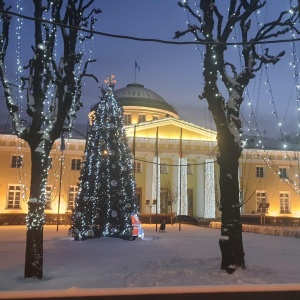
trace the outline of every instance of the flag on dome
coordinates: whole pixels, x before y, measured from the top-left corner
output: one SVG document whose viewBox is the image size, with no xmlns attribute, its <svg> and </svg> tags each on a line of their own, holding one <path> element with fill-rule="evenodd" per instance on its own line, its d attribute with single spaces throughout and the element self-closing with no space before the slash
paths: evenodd
<svg viewBox="0 0 300 300">
<path fill-rule="evenodd" d="M 140 71 L 140 67 L 138 63 L 135 61 L 135 69 L 139 69 L 137 70 Z"/>
</svg>

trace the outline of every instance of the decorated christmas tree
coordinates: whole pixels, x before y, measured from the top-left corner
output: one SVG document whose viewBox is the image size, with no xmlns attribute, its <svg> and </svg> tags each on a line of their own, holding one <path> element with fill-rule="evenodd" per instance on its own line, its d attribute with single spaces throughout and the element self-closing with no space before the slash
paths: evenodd
<svg viewBox="0 0 300 300">
<path fill-rule="evenodd" d="M 73 222 L 70 231 L 75 240 L 83 240 L 89 238 L 102 236 L 117 237 L 130 240 L 134 239 L 136 235 L 133 231 L 133 224 L 132 219 L 137 219 L 138 205 L 135 190 L 135 183 L 132 168 L 132 158 L 125 131 L 123 121 L 123 109 L 116 102 L 113 91 L 116 82 L 113 75 L 104 80 L 108 87 L 102 90 L 102 96 L 99 103 L 93 106 L 89 115 L 90 119 L 84 159 L 82 166 L 80 178 L 79 191 L 76 201 L 76 205 L 73 214 Z"/>
</svg>

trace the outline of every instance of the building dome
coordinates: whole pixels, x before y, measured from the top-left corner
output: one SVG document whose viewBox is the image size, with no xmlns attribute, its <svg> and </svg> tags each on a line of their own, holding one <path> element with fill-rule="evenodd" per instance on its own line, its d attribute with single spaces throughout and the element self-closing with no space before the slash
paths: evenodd
<svg viewBox="0 0 300 300">
<path fill-rule="evenodd" d="M 127 84 L 127 87 L 119 89 L 114 91 L 114 95 L 119 104 L 123 107 L 125 112 L 129 109 L 134 107 L 138 109 L 144 110 L 146 108 L 158 113 L 164 113 L 166 117 L 173 117 L 178 118 L 178 113 L 176 109 L 171 105 L 166 102 L 163 98 L 156 93 L 144 87 L 144 85 L 135 83 Z"/>
</svg>

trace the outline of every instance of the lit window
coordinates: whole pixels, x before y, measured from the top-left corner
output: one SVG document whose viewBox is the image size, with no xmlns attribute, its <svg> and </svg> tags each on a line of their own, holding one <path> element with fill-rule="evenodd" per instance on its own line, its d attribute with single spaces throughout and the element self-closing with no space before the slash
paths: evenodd
<svg viewBox="0 0 300 300">
<path fill-rule="evenodd" d="M 257 212 L 260 213 L 267 213 L 269 205 L 267 201 L 267 193 L 264 191 L 257 191 L 256 194 Z"/>
<path fill-rule="evenodd" d="M 10 185 L 8 188 L 8 194 L 7 209 L 21 209 L 21 186 L 19 185 Z"/>
<path fill-rule="evenodd" d="M 22 156 L 12 156 L 12 160 L 11 165 L 12 168 L 22 168 L 22 160 L 23 162 Z"/>
<path fill-rule="evenodd" d="M 160 173 L 163 174 L 167 174 L 168 173 L 167 164 L 163 163 L 164 164 L 160 164 Z"/>
<path fill-rule="evenodd" d="M 290 200 L 289 193 L 285 192 L 280 192 L 280 213 L 283 214 L 289 214 L 290 212 Z"/>
<path fill-rule="evenodd" d="M 51 198 L 52 188 L 51 186 L 47 186 L 46 188 L 45 201 L 45 209 L 51 209 Z"/>
<path fill-rule="evenodd" d="M 256 176 L 257 178 L 261 178 L 265 177 L 265 172 L 264 167 L 260 166 L 257 166 L 256 169 Z"/>
<path fill-rule="evenodd" d="M 138 122 L 141 123 L 142 122 L 146 122 L 146 115 L 144 114 L 139 114 L 138 118 Z"/>
<path fill-rule="evenodd" d="M 75 202 L 78 192 L 78 187 L 76 186 L 70 186 L 69 189 L 68 206 L 68 208 L 69 210 L 73 210 L 75 207 Z"/>
<path fill-rule="evenodd" d="M 131 115 L 130 113 L 124 113 L 124 125 L 131 125 L 132 124 L 132 120 Z"/>
<path fill-rule="evenodd" d="M 153 120 L 159 120 L 159 116 L 157 115 L 153 115 Z"/>
<path fill-rule="evenodd" d="M 280 167 L 279 170 L 279 178 L 283 179 L 287 179 L 288 177 L 287 168 Z"/>
<path fill-rule="evenodd" d="M 134 172 L 137 173 L 141 173 L 142 172 L 141 167 L 141 162 L 135 162 L 134 165 Z"/>
<path fill-rule="evenodd" d="M 71 164 L 71 170 L 80 170 L 81 168 L 81 159 L 72 159 Z"/>
</svg>

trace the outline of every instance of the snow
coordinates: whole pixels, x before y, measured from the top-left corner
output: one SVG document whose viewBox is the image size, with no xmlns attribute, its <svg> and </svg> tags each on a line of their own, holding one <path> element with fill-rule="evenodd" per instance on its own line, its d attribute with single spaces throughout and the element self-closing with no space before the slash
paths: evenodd
<svg viewBox="0 0 300 300">
<path fill-rule="evenodd" d="M 44 233 L 44 279 L 23 279 L 24 269 L 26 226 L 0 226 L 0 298 L 19 297 L 27 296 L 33 298 L 44 293 L 48 296 L 57 294 L 64 295 L 72 295 L 106 293 L 125 294 L 131 292 L 144 293 L 150 290 L 156 292 L 175 290 L 202 290 L 210 291 L 234 289 L 239 290 L 248 290 L 255 285 L 255 289 L 264 291 L 269 290 L 300 289 L 299 285 L 300 281 L 300 239 L 291 237 L 275 236 L 244 232 L 243 237 L 245 253 L 246 269 L 237 271 L 230 275 L 220 269 L 221 257 L 218 242 L 221 230 L 187 225 L 181 225 L 181 232 L 178 225 L 166 225 L 166 232 L 157 232 L 155 224 L 149 225 L 143 224 L 145 238 L 132 241 L 127 241 L 115 238 L 100 238 L 83 241 L 74 241 L 67 235 L 68 226 L 60 225 L 58 232 L 55 226 L 45 226 Z"/>
</svg>

